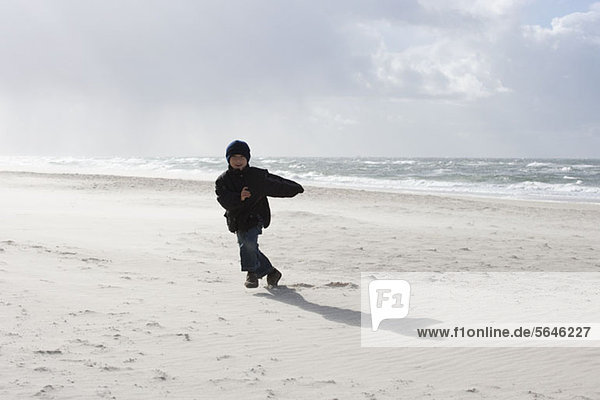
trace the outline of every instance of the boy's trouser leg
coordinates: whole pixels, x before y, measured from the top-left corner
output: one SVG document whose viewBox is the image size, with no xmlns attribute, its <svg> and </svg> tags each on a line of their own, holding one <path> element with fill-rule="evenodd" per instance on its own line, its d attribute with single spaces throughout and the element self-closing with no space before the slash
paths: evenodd
<svg viewBox="0 0 600 400">
<path fill-rule="evenodd" d="M 261 278 L 273 270 L 273 266 L 269 260 L 258 248 L 258 235 L 262 233 L 262 228 L 259 226 L 251 228 L 247 231 L 236 231 L 240 251 L 241 269 L 244 271 L 253 272 L 257 274 L 258 278 Z"/>
</svg>

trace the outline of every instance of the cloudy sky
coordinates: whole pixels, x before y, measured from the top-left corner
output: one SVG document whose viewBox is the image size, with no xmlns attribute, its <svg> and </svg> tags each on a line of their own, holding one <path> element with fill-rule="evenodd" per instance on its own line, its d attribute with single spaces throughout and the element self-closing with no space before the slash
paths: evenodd
<svg viewBox="0 0 600 400">
<path fill-rule="evenodd" d="M 230 139 L 247 139 L 256 155 L 337 156 L 600 157 L 600 2 L 573 0 L 331 0 L 327 1 L 265 0 L 138 0 L 0 0 L 0 155 L 116 156 L 221 155 Z"/>
</svg>

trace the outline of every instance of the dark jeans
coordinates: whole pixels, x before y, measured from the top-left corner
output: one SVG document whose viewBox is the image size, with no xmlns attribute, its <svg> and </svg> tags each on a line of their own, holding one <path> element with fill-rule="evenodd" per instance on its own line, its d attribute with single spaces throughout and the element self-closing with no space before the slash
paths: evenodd
<svg viewBox="0 0 600 400">
<path fill-rule="evenodd" d="M 269 260 L 258 248 L 258 235 L 262 233 L 262 227 L 261 225 L 251 228 L 247 231 L 237 231 L 236 233 L 240 251 L 241 269 L 242 271 L 255 272 L 259 279 L 271 272 L 274 268 Z"/>
</svg>

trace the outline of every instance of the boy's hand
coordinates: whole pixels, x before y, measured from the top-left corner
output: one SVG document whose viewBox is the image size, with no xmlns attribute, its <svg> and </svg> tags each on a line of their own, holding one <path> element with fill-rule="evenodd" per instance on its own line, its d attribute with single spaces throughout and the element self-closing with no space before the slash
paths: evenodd
<svg viewBox="0 0 600 400">
<path fill-rule="evenodd" d="M 241 201 L 243 201 L 248 198 L 251 197 L 251 193 L 248 189 L 248 187 L 244 187 L 241 192 Z"/>
</svg>

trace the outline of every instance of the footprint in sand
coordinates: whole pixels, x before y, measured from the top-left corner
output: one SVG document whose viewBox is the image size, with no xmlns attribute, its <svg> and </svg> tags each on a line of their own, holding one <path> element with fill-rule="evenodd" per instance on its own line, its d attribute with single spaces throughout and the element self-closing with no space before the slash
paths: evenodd
<svg viewBox="0 0 600 400">
<path fill-rule="evenodd" d="M 60 388 L 62 388 L 61 386 L 57 387 L 55 387 L 52 385 L 47 385 L 34 395 L 34 396 L 38 397 L 45 396 L 50 393 Z"/>
<path fill-rule="evenodd" d="M 34 352 L 34 354 L 47 355 L 59 355 L 63 354 L 61 350 L 57 349 L 55 350 L 38 350 Z"/>
<path fill-rule="evenodd" d="M 334 288 L 347 288 L 356 289 L 360 287 L 356 284 L 348 282 L 341 282 L 337 281 L 335 282 L 331 282 L 324 285 L 324 286 Z"/>
<path fill-rule="evenodd" d="M 154 370 L 155 375 L 153 379 L 156 380 L 162 381 L 166 381 L 172 379 L 166 372 L 159 370 Z"/>
<path fill-rule="evenodd" d="M 254 367 L 253 367 L 249 370 L 245 372 L 247 376 L 253 375 L 257 376 L 256 375 L 264 376 L 266 375 L 266 371 L 264 367 L 260 364 L 259 364 Z"/>
</svg>

